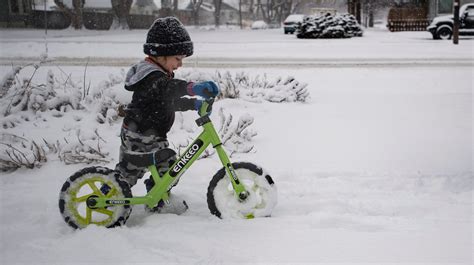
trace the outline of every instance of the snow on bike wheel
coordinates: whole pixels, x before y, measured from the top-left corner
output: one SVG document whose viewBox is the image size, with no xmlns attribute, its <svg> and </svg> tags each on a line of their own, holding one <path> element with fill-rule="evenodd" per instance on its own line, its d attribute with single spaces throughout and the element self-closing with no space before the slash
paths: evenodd
<svg viewBox="0 0 474 265">
<path fill-rule="evenodd" d="M 211 213 L 221 218 L 243 218 L 266 217 L 270 216 L 277 202 L 277 189 L 272 178 L 262 168 L 250 163 L 240 162 L 242 163 L 233 163 L 233 167 L 239 179 L 250 195 L 245 201 L 241 202 L 236 197 L 229 178 L 225 172 L 224 168 L 218 171 L 214 176 L 209 185 L 207 196 L 209 209 Z"/>
</svg>

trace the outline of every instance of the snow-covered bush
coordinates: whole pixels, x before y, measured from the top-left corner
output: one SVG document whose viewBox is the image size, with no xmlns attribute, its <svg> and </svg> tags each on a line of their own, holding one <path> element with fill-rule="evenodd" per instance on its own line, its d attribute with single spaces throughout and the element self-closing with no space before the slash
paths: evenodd
<svg viewBox="0 0 474 265">
<path fill-rule="evenodd" d="M 92 134 L 92 132 L 85 133 L 81 130 L 79 128 L 76 132 L 77 139 L 71 139 L 74 141 L 69 141 L 66 139 L 64 139 L 65 144 L 57 144 L 58 156 L 65 164 L 71 164 L 84 163 L 88 164 L 93 163 L 105 163 L 111 161 L 108 158 L 109 153 L 102 150 L 101 147 L 101 143 L 105 143 L 105 141 L 99 134 L 97 130 L 94 130 Z"/>
<path fill-rule="evenodd" d="M 32 80 L 39 66 L 35 65 L 35 70 L 32 76 L 28 78 L 24 77 L 21 79 L 17 76 L 9 83 L 5 89 L 6 93 L 0 98 L 0 116 L 7 117 L 12 114 L 22 113 L 21 118 L 27 121 L 30 117 L 27 113 L 34 115 L 38 112 L 44 112 L 48 111 L 59 112 L 65 112 L 70 109 L 77 109 L 81 108 L 81 93 L 76 88 L 73 83 L 65 84 L 63 89 L 59 89 L 59 85 L 55 81 L 53 73 L 50 69 L 47 74 L 45 84 L 34 84 Z M 17 119 L 12 123 L 13 119 L 7 119 L 1 122 L 3 128 L 13 127 L 17 123 L 21 121 Z"/>
<path fill-rule="evenodd" d="M 239 117 L 236 121 L 232 114 L 226 114 L 223 108 L 218 109 L 218 118 L 220 119 L 214 121 L 219 135 L 224 146 L 231 156 L 235 153 L 249 153 L 254 149 L 254 145 L 252 143 L 253 138 L 258 133 L 249 127 L 254 123 L 254 119 L 250 114 L 245 114 Z M 195 126 L 191 126 L 193 123 L 185 117 L 182 113 L 178 113 L 175 122 L 177 128 L 182 131 L 180 139 L 176 141 L 171 141 L 171 143 L 178 152 L 179 155 L 185 150 L 198 134 Z M 200 158 L 205 158 L 211 156 L 215 153 L 215 150 L 207 148 Z"/>
<path fill-rule="evenodd" d="M 105 141 L 99 134 L 97 130 L 87 133 L 79 129 L 70 136 L 51 142 L 44 139 L 37 141 L 29 139 L 8 133 L 0 133 L 0 171 L 11 171 L 20 168 L 27 168 L 31 169 L 39 167 L 48 161 L 48 155 L 56 155 L 60 160 L 66 164 L 71 164 L 84 163 L 88 164 L 93 163 L 105 163 L 111 161 L 108 157 L 109 153 L 104 151 L 101 146 Z"/>
<path fill-rule="evenodd" d="M 110 74 L 109 79 L 101 82 L 99 84 L 85 99 L 90 105 L 94 105 L 95 111 L 97 114 L 96 120 L 100 123 L 104 123 L 106 122 L 111 123 L 115 121 L 119 118 L 119 106 L 125 102 L 120 102 L 120 100 L 117 96 L 117 91 L 111 88 L 115 86 L 119 86 L 123 83 L 124 79 L 123 80 L 124 73 L 122 73 L 122 76 L 118 76 Z"/>
<path fill-rule="evenodd" d="M 194 72 L 183 72 L 181 78 L 194 81 L 196 82 L 208 80 L 213 80 L 219 84 L 221 91 L 219 98 L 238 98 L 249 101 L 256 102 L 266 101 L 275 102 L 306 102 L 309 98 L 309 93 L 306 83 L 301 83 L 291 76 L 284 78 L 278 77 L 273 80 L 269 80 L 266 75 L 260 76 L 250 77 L 248 73 L 241 72 L 233 75 L 229 72 L 222 73 L 218 71 L 213 75 Z"/>
<path fill-rule="evenodd" d="M 34 64 L 34 73 L 30 76 L 23 76 L 19 73 L 24 67 L 15 68 L 3 78 L 2 89 L 3 93 L 0 97 L 0 116 L 3 116 L 1 123 L 1 128 L 11 128 L 16 126 L 23 121 L 29 121 L 36 120 L 44 116 L 40 113 L 47 113 L 54 117 L 61 117 L 66 113 L 72 110 L 77 110 L 86 109 L 97 113 L 97 121 L 101 123 L 114 121 L 118 119 L 118 108 L 120 103 L 116 98 L 116 92 L 112 92 L 112 87 L 123 83 L 123 75 L 119 76 L 109 75 L 109 80 L 103 81 L 91 91 L 90 87 L 86 88 L 85 85 L 74 81 L 69 76 L 64 80 L 60 80 L 56 77 L 51 69 L 48 70 L 45 82 L 40 84 L 33 83 L 33 78 L 41 64 Z"/>
<path fill-rule="evenodd" d="M 124 72 L 118 75 L 111 75 L 96 84 L 86 83 L 86 70 L 78 81 L 69 74 L 49 68 L 44 71 L 38 71 L 42 62 L 14 68 L 3 77 L 0 86 L 0 170 L 7 171 L 22 167 L 29 168 L 38 167 L 47 162 L 50 157 L 57 158 L 65 164 L 80 163 L 108 163 L 119 154 L 109 154 L 105 140 L 97 133 L 109 130 L 120 122 L 119 112 L 120 106 L 127 105 L 132 95 L 123 89 Z M 229 98 L 257 102 L 267 101 L 274 102 L 305 102 L 309 95 L 305 85 L 291 77 L 270 79 L 266 75 L 253 77 L 243 72 L 235 74 L 228 72 L 210 74 L 196 71 L 182 73 L 176 77 L 186 80 L 193 81 L 215 80 L 221 88 L 221 93 L 218 99 Z M 224 145 L 231 155 L 237 153 L 247 153 L 255 150 L 252 141 L 257 133 L 250 128 L 253 123 L 253 117 L 247 114 L 237 118 L 224 112 L 222 108 L 218 110 L 219 118 L 214 121 Z M 178 114 L 176 120 L 180 138 L 171 143 L 178 151 L 185 148 L 198 133 L 194 122 L 195 116 Z M 51 128 L 42 135 L 38 129 L 33 133 L 31 129 L 55 127 L 55 134 L 51 135 Z M 209 149 L 202 157 L 213 156 L 214 150 Z M 25 72 L 26 67 L 33 67 L 32 75 Z M 42 72 L 44 77 L 35 75 Z M 19 132 L 19 136 L 12 136 Z"/>
<path fill-rule="evenodd" d="M 0 133 L 0 171 L 9 171 L 14 170 L 18 168 L 25 167 L 30 169 L 41 166 L 43 163 L 47 162 L 46 152 L 44 148 L 40 145 L 35 142 L 13 134 L 5 133 Z"/>
<path fill-rule="evenodd" d="M 235 153 L 247 153 L 253 150 L 254 146 L 251 142 L 253 137 L 257 135 L 257 132 L 248 127 L 254 122 L 254 118 L 248 114 L 241 116 L 236 124 L 232 124 L 233 118 L 232 114 L 225 115 L 223 109 L 220 109 L 219 113 L 220 121 L 221 126 L 220 127 L 219 132 L 222 142 L 226 148 L 230 152 L 230 156 Z"/>
<path fill-rule="evenodd" d="M 362 36 L 364 32 L 353 15 L 349 14 L 331 15 L 329 13 L 323 16 L 308 16 L 304 18 L 303 22 L 296 27 L 296 36 L 299 38 L 346 38 Z"/>
</svg>

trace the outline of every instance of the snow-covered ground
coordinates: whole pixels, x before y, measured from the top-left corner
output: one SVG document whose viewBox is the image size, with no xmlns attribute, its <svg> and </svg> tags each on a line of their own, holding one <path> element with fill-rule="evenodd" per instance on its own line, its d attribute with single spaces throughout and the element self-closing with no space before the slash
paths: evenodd
<svg viewBox="0 0 474 265">
<path fill-rule="evenodd" d="M 206 190 L 210 178 L 221 167 L 216 157 L 200 160 L 186 173 L 173 191 L 186 199 L 191 208 L 183 215 L 149 215 L 140 207 L 135 207 L 125 227 L 114 229 L 92 227 L 74 232 L 62 220 L 57 206 L 59 190 L 67 177 L 84 165 L 65 165 L 52 155 L 43 167 L 33 170 L 21 169 L 11 173 L 2 173 L 0 180 L 0 264 L 11 264 L 253 264 L 473 264 L 473 156 L 473 73 L 474 39 L 463 38 L 458 46 L 446 41 L 432 41 L 428 32 L 391 33 L 380 30 L 369 31 L 361 38 L 338 40 L 299 40 L 278 30 L 251 31 L 229 30 L 206 31 L 190 28 L 190 34 L 196 44 L 195 54 L 181 71 L 200 71 L 210 73 L 217 71 L 243 72 L 251 76 L 265 75 L 270 79 L 290 76 L 306 84 L 312 98 L 306 103 L 277 103 L 224 99 L 215 104 L 236 117 L 248 113 L 254 117 L 253 129 L 259 133 L 253 140 L 256 152 L 233 155 L 232 161 L 249 161 L 259 164 L 270 172 L 278 187 L 279 201 L 271 218 L 247 220 L 220 220 L 209 214 L 206 203 Z M 86 59 L 80 66 L 67 62 L 89 57 L 110 66 L 88 66 L 86 80 L 95 88 L 110 74 L 119 75 L 127 63 L 141 58 L 141 46 L 146 31 L 115 32 L 71 31 L 48 31 L 48 57 L 58 60 L 40 68 L 34 82 L 45 82 L 47 69 L 59 76 L 65 73 L 78 82 L 83 81 Z M 53 139 L 75 126 L 97 128 L 106 142 L 102 147 L 115 159 L 106 166 L 114 167 L 118 154 L 120 121 L 106 126 L 94 122 L 96 113 L 83 113 L 80 121 L 46 117 L 47 121 L 25 123 L 0 131 L 34 139 Z M 0 30 L 1 77 L 9 70 L 8 60 L 15 62 L 44 53 L 43 31 Z M 137 196 L 145 192 L 142 183 L 132 189 Z M 123 99 L 131 96 L 117 85 L 117 93 Z M 125 61 L 106 63 L 117 58 Z M 209 62 L 201 68 L 200 61 Z M 192 119 L 193 112 L 184 115 Z M 231 65 L 219 61 L 238 63 Z M 30 70 L 23 74 L 29 78 Z"/>
</svg>

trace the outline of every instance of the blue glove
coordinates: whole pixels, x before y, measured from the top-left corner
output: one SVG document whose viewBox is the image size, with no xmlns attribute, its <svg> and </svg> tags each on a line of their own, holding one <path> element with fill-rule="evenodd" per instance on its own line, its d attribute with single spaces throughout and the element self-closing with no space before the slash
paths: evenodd
<svg viewBox="0 0 474 265">
<path fill-rule="evenodd" d="M 216 97 L 219 93 L 219 88 L 215 82 L 211 81 L 204 81 L 206 82 L 194 83 L 190 83 L 190 85 L 188 88 L 188 93 L 192 96 L 198 95 L 207 99 Z"/>
</svg>

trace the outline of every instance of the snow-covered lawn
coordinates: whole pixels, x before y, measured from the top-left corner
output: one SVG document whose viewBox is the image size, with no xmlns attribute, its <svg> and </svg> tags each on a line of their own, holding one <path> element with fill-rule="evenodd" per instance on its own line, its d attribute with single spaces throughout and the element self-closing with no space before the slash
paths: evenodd
<svg viewBox="0 0 474 265">
<path fill-rule="evenodd" d="M 186 199 L 191 208 L 183 216 L 146 214 L 141 206 L 135 207 L 125 227 L 114 229 L 92 227 L 74 232 L 62 221 L 57 204 L 59 191 L 66 178 L 85 165 L 65 165 L 52 155 L 43 167 L 33 170 L 21 169 L 11 173 L 2 173 L 0 180 L 0 263 L 5 264 L 241 264 L 473 264 L 473 244 L 472 149 L 473 53 L 474 39 L 462 39 L 459 46 L 430 40 L 427 32 L 393 34 L 381 31 L 368 31 L 365 37 L 340 40 L 300 40 L 276 30 L 256 31 L 202 31 L 190 29 L 191 36 L 196 42 L 196 54 L 190 60 L 246 59 L 257 63 L 252 57 L 289 62 L 326 58 L 331 67 L 259 66 L 230 68 L 218 67 L 194 68 L 190 65 L 179 71 L 192 70 L 213 73 L 217 71 L 244 72 L 250 76 L 265 75 L 270 79 L 290 76 L 306 84 L 312 98 L 307 103 L 276 103 L 226 99 L 216 102 L 216 110 L 221 108 L 237 117 L 248 113 L 255 118 L 252 128 L 259 133 L 253 140 L 256 152 L 233 155 L 232 161 L 249 161 L 260 165 L 270 172 L 278 187 L 279 201 L 271 218 L 247 220 L 219 220 L 209 213 L 206 202 L 207 185 L 212 176 L 221 166 L 215 157 L 200 160 L 186 173 L 173 191 Z M 89 56 L 131 58 L 140 58 L 140 45 L 146 31 L 96 33 L 84 30 L 82 37 L 65 31 L 50 33 L 49 57 L 83 58 Z M 76 126 L 96 128 L 106 141 L 102 147 L 113 160 L 107 166 L 113 167 L 118 157 L 120 121 L 109 125 L 95 123 L 95 113 L 78 112 L 81 121 L 46 116 L 47 121 L 25 122 L 0 132 L 36 139 L 55 139 Z M 0 58 L 35 57 L 44 50 L 41 31 L 2 31 Z M 39 68 L 34 82 L 45 82 L 47 71 L 70 73 L 73 80 L 83 81 L 84 66 L 57 66 L 53 63 Z M 121 75 L 122 67 L 88 66 L 86 79 L 94 89 L 110 74 Z M 336 63 L 349 60 L 385 61 L 379 65 L 346 66 Z M 393 60 L 427 62 L 421 65 L 390 66 Z M 140 183 L 133 188 L 134 195 L 144 194 L 145 186 Z M 117 85 L 117 95 L 125 100 L 131 95 Z M 172 142 L 180 137 L 179 129 L 174 128 L 175 136 L 169 135 Z M 0 66 L 2 77 L 12 67 Z M 451 60 L 449 66 L 440 65 L 439 59 Z M 195 114 L 190 112 L 184 115 L 192 121 Z"/>
</svg>

